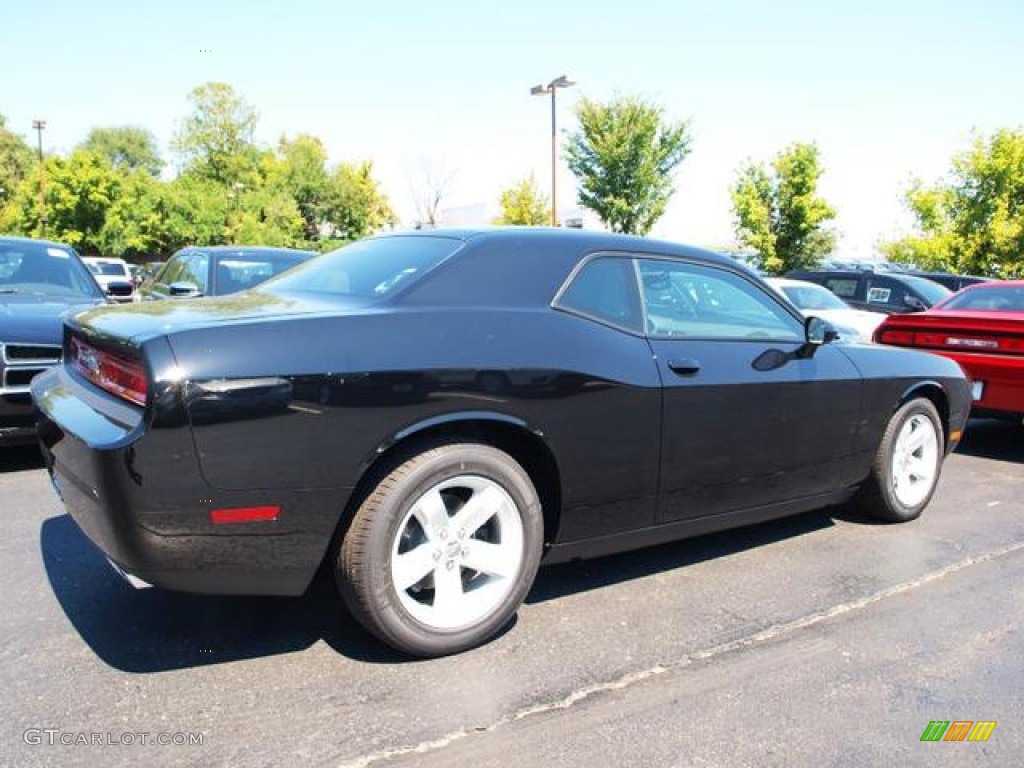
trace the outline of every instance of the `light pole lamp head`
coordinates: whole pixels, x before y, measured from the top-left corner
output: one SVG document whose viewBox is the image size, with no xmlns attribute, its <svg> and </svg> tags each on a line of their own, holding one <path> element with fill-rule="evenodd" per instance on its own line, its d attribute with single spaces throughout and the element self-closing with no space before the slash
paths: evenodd
<svg viewBox="0 0 1024 768">
<path fill-rule="evenodd" d="M 577 81 L 570 80 L 564 74 L 551 82 L 548 87 L 551 88 L 566 88 L 575 85 Z"/>
<path fill-rule="evenodd" d="M 550 92 L 549 88 L 542 85 L 534 85 L 530 90 L 530 95 L 544 95 Z"/>
<path fill-rule="evenodd" d="M 38 118 L 33 120 L 32 125 L 33 129 L 37 130 L 41 130 L 46 128 L 46 120 L 44 119 Z"/>
</svg>

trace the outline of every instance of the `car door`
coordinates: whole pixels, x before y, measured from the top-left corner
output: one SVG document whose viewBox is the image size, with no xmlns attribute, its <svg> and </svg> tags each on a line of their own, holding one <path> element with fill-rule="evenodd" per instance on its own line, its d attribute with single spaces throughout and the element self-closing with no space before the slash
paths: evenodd
<svg viewBox="0 0 1024 768">
<path fill-rule="evenodd" d="M 838 347 L 823 345 L 807 356 L 802 322 L 761 284 L 733 270 L 678 260 L 645 257 L 637 260 L 648 340 L 655 355 L 663 386 L 663 420 L 659 518 L 665 522 L 742 510 L 827 493 L 852 482 L 854 437 L 861 411 L 861 382 L 856 368 Z"/>
</svg>

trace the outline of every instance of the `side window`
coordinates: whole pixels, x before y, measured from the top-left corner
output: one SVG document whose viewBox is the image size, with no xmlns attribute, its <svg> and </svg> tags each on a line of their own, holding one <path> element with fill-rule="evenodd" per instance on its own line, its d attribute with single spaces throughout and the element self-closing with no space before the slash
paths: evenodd
<svg viewBox="0 0 1024 768">
<path fill-rule="evenodd" d="M 868 280 L 867 301 L 869 305 L 886 306 L 903 306 L 906 294 L 906 290 L 896 282 L 888 278 L 882 277 L 873 277 Z"/>
<path fill-rule="evenodd" d="M 770 295 L 739 275 L 729 271 L 680 262 L 645 259 L 638 261 L 643 290 L 645 322 L 648 334 L 654 337 L 729 338 L 768 338 L 778 340 L 804 341 L 804 332 L 801 324 Z"/>
<path fill-rule="evenodd" d="M 192 252 L 188 256 L 184 263 L 184 268 L 182 274 L 177 280 L 194 283 L 202 293 L 206 293 L 208 285 L 209 263 L 209 255 L 201 252 Z"/>
<path fill-rule="evenodd" d="M 825 286 L 833 293 L 837 296 L 843 299 L 852 299 L 856 297 L 858 284 L 858 278 L 827 278 L 824 282 Z"/>
<path fill-rule="evenodd" d="M 641 329 L 641 308 L 632 259 L 617 257 L 599 257 L 588 262 L 574 277 L 572 281 L 555 300 L 556 307 L 638 333 Z"/>
</svg>

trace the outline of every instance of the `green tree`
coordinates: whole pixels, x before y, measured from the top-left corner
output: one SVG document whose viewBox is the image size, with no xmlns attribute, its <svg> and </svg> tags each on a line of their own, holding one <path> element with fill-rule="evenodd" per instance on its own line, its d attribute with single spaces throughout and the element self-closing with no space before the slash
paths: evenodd
<svg viewBox="0 0 1024 768">
<path fill-rule="evenodd" d="M 690 152 L 691 136 L 688 122 L 666 123 L 661 107 L 634 97 L 619 97 L 607 104 L 583 99 L 575 110 L 581 127 L 569 137 L 566 146 L 569 167 L 579 181 L 579 203 L 592 210 L 615 232 L 645 235 L 663 214 L 674 189 L 673 173 Z"/>
<path fill-rule="evenodd" d="M 294 199 L 286 193 L 265 186 L 241 194 L 237 204 L 237 209 L 228 213 L 227 241 L 231 244 L 288 247 L 303 244 L 303 219 Z"/>
<path fill-rule="evenodd" d="M 541 225 L 548 223 L 550 209 L 548 200 L 540 194 L 533 174 L 502 190 L 500 194 L 500 204 L 503 212 L 493 223 L 501 225 Z"/>
<path fill-rule="evenodd" d="M 103 228 L 108 210 L 120 193 L 122 179 L 105 158 L 89 151 L 78 149 L 67 159 L 55 156 L 45 159 L 45 203 L 47 218 L 46 237 L 72 245 L 86 254 L 101 253 L 100 233 Z M 14 232 L 35 237 L 41 236 L 37 191 L 37 186 L 30 178 L 21 183 L 12 204 L 13 210 L 6 223 Z"/>
<path fill-rule="evenodd" d="M 750 163 L 740 170 L 737 180 L 731 190 L 737 240 L 756 252 L 762 269 L 773 274 L 814 266 L 835 247 L 835 233 L 825 225 L 836 217 L 835 210 L 817 194 L 817 184 L 822 174 L 817 146 L 812 143 L 796 143 L 780 152 L 769 166 Z"/>
<path fill-rule="evenodd" d="M 916 180 L 906 193 L 905 201 L 916 220 L 918 232 L 896 241 L 882 244 L 880 248 L 892 260 L 927 268 L 961 273 L 1008 277 L 1024 274 L 1024 130 L 1002 129 L 988 138 L 976 137 L 971 149 L 953 157 L 951 173 L 931 187 Z"/>
<path fill-rule="evenodd" d="M 387 226 L 392 226 L 398 221 L 387 198 L 372 175 L 372 162 L 340 163 L 329 177 L 327 204 L 325 210 L 325 228 L 329 230 L 331 239 L 346 241 L 356 240 L 374 233 Z"/>
<path fill-rule="evenodd" d="M 159 175 L 163 165 L 154 136 L 145 128 L 134 126 L 117 126 L 115 127 L 93 128 L 80 147 L 107 158 L 113 167 L 125 171 L 140 169 L 155 177 Z"/>
<path fill-rule="evenodd" d="M 253 136 L 258 117 L 256 110 L 237 95 L 232 87 L 226 83 L 211 82 L 193 89 L 189 96 L 194 110 L 182 123 L 172 142 L 172 149 L 178 154 L 186 171 L 227 186 L 237 183 L 245 183 L 252 186 L 252 175 L 256 172 L 262 155 L 254 143 Z"/>
<path fill-rule="evenodd" d="M 21 182 L 28 176 L 31 169 L 36 163 L 35 154 L 21 136 L 9 130 L 6 126 L 6 118 L 0 113 L 0 214 L 6 204 L 14 197 Z"/>
<path fill-rule="evenodd" d="M 265 159 L 267 185 L 291 195 L 302 218 L 304 239 L 312 243 L 320 238 L 320 226 L 325 222 L 329 205 L 329 193 L 330 179 L 327 167 L 327 154 L 320 139 L 313 136 L 302 134 L 291 140 L 282 137 L 275 154 Z"/>
</svg>

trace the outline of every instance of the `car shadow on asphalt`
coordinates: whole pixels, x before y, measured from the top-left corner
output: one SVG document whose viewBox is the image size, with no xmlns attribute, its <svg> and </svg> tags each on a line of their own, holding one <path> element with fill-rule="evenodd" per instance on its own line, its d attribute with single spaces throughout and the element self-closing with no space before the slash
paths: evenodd
<svg viewBox="0 0 1024 768">
<path fill-rule="evenodd" d="M 39 469 L 45 466 L 43 457 L 37 445 L 27 445 L 5 448 L 0 448 L 0 473 L 6 473 Z"/>
<path fill-rule="evenodd" d="M 392 664 L 411 660 L 393 651 L 364 632 L 349 615 L 325 574 L 320 574 L 302 597 L 262 597 L 194 595 L 154 589 L 135 589 L 120 578 L 68 515 L 47 519 L 41 527 L 40 544 L 45 571 L 58 602 L 76 631 L 103 662 L 124 672 L 145 673 L 182 669 L 303 651 L 322 640 L 339 653 L 356 661 Z"/>
<path fill-rule="evenodd" d="M 572 594 L 597 589 L 761 547 L 773 543 L 816 532 L 834 525 L 833 515 L 845 514 L 846 507 L 835 507 L 750 526 L 737 528 L 647 548 L 585 561 L 575 561 L 543 568 L 527 598 L 526 603 L 540 603 Z"/>
<path fill-rule="evenodd" d="M 956 450 L 957 453 L 974 457 L 1017 463 L 1024 463 L 1024 428 L 1019 423 L 992 419 L 971 419 L 961 441 Z"/>
<path fill-rule="evenodd" d="M 336 594 L 329 572 L 320 573 L 304 596 L 294 598 L 204 596 L 130 587 L 115 573 L 67 514 L 44 521 L 39 538 L 44 566 L 55 596 L 76 631 L 104 663 L 125 672 L 146 673 L 175 670 L 302 651 L 321 641 L 346 658 L 373 664 L 393 664 L 417 661 L 386 647 L 357 626 Z M 859 524 L 878 524 L 847 504 L 770 522 L 587 561 L 543 567 L 526 601 L 534 604 L 597 589 L 729 555 L 822 530 L 839 520 Z M 958 449 L 960 454 L 1003 461 L 1024 462 L 1024 431 L 1019 425 L 991 420 L 972 420 Z M 0 472 L 38 470 L 45 465 L 36 446 L 7 449 L 0 457 Z"/>
</svg>

